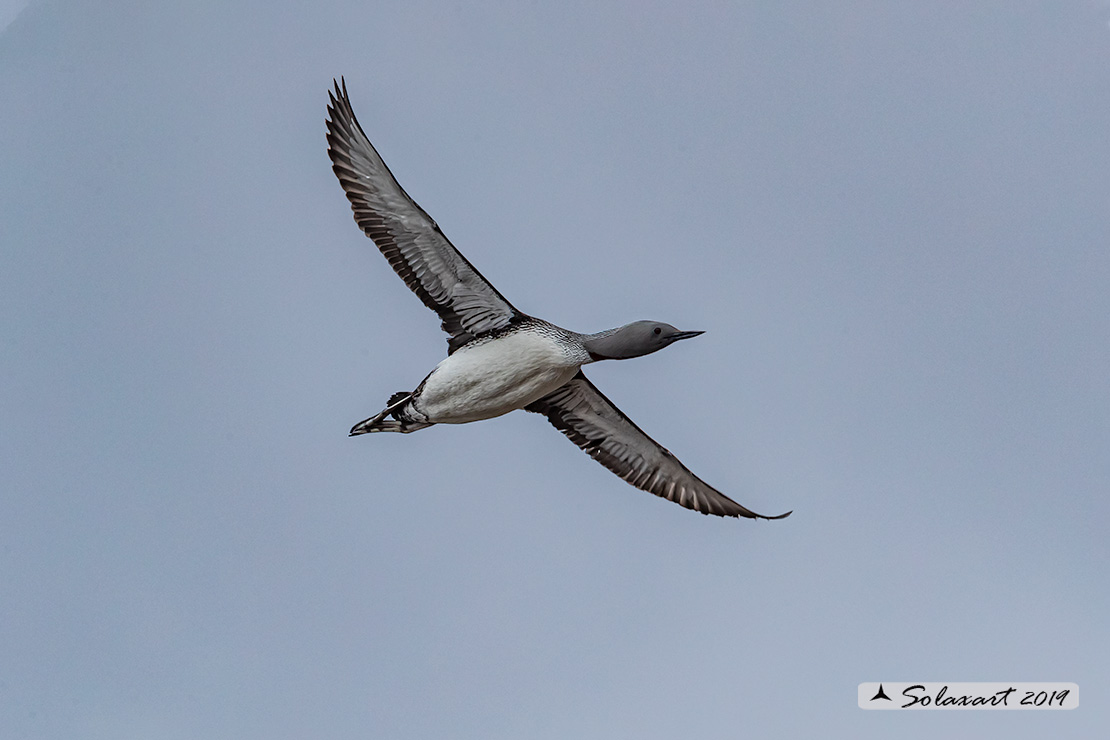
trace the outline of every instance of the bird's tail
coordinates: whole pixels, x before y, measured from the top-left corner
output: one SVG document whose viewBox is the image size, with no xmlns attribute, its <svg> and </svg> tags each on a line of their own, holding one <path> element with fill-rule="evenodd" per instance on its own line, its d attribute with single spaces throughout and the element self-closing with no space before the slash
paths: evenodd
<svg viewBox="0 0 1110 740">
<path fill-rule="evenodd" d="M 394 413 L 403 403 L 411 398 L 413 394 L 412 392 L 402 391 L 392 394 L 387 402 L 386 412 L 390 413 Z"/>
<path fill-rule="evenodd" d="M 431 423 L 405 420 L 398 412 L 412 397 L 413 393 L 405 391 L 395 393 L 389 397 L 386 408 L 374 416 L 360 422 L 351 429 L 350 436 L 355 436 L 367 433 L 380 432 L 389 432 L 408 433 L 431 426 Z M 392 415 L 393 419 L 385 418 Z"/>
</svg>

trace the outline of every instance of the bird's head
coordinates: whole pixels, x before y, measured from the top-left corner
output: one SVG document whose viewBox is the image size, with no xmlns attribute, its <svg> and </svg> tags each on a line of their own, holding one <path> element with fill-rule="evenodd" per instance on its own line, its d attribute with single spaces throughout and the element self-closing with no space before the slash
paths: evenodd
<svg viewBox="0 0 1110 740">
<path fill-rule="evenodd" d="M 583 343 L 593 360 L 614 359 L 626 359 L 646 355 L 662 349 L 677 341 L 694 337 L 704 333 L 703 331 L 681 331 L 666 323 L 654 321 L 638 321 L 618 328 L 583 337 Z"/>
</svg>

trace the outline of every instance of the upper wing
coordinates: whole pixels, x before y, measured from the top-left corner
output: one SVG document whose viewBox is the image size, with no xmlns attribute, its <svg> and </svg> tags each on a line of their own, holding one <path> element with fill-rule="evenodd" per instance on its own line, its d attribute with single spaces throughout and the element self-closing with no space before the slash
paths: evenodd
<svg viewBox="0 0 1110 740">
<path fill-rule="evenodd" d="M 344 84 L 335 83 L 335 89 L 329 95 L 327 138 L 333 169 L 350 201 L 356 222 L 376 244 L 397 273 L 425 304 L 440 315 L 443 329 L 450 335 L 449 346 L 451 351 L 478 335 L 507 326 L 515 319 L 523 317 L 469 262 L 448 240 L 431 217 L 405 193 L 359 125 L 350 104 Z"/>
<path fill-rule="evenodd" d="M 580 371 L 571 381 L 544 397 L 527 406 L 526 410 L 546 415 L 550 422 L 597 461 L 636 487 L 705 514 L 750 518 L 777 519 L 788 516 L 792 512 L 772 517 L 757 514 L 738 504 L 697 477 L 667 450 L 649 437 L 608 400 Z"/>
</svg>

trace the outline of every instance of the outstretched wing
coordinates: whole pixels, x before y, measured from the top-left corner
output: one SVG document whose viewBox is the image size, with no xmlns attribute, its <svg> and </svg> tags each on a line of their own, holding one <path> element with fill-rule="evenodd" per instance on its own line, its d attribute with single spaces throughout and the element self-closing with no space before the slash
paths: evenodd
<svg viewBox="0 0 1110 740">
<path fill-rule="evenodd" d="M 335 90 L 329 93 L 327 131 L 328 151 L 334 170 L 351 204 L 356 222 L 375 243 L 397 273 L 427 306 L 438 313 L 442 320 L 442 328 L 450 335 L 449 350 L 454 350 L 476 336 L 505 327 L 524 317 L 491 285 L 447 239 L 433 219 L 405 193 L 359 125 L 349 101 L 345 86 L 335 82 Z"/>
<path fill-rule="evenodd" d="M 606 398 L 580 371 L 573 379 L 553 392 L 527 406 L 527 410 L 545 415 L 553 425 L 596 460 L 634 486 L 704 514 L 765 519 L 779 519 L 793 512 L 771 517 L 757 514 L 738 504 L 697 477 L 671 453 L 648 436 Z"/>
</svg>

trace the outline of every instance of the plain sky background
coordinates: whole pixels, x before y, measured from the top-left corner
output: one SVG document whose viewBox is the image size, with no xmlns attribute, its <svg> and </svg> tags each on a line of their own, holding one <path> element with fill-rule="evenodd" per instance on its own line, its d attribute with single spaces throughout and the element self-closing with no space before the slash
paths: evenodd
<svg viewBox="0 0 1110 740">
<path fill-rule="evenodd" d="M 0 737 L 93 739 L 950 737 L 1093 738 L 1110 727 L 1110 348 L 1110 4 L 1097 0 L 1026 2 L 313 2 L 32 2 L 0 34 Z M 477 425 L 347 439 L 348 428 L 421 380 L 447 349 L 437 323 L 357 229 L 324 150 L 326 92 L 344 74 L 358 118 L 404 186 L 480 270 L 520 309 L 583 332 L 650 317 L 707 334 L 639 361 L 593 365 L 588 374 L 623 410 L 712 484 L 760 513 L 796 512 L 778 523 L 710 519 L 631 488 L 583 454 L 538 416 L 519 412 Z M 880 680 L 1078 682 L 1082 705 L 1074 712 L 861 712 L 855 685 Z"/>
</svg>

